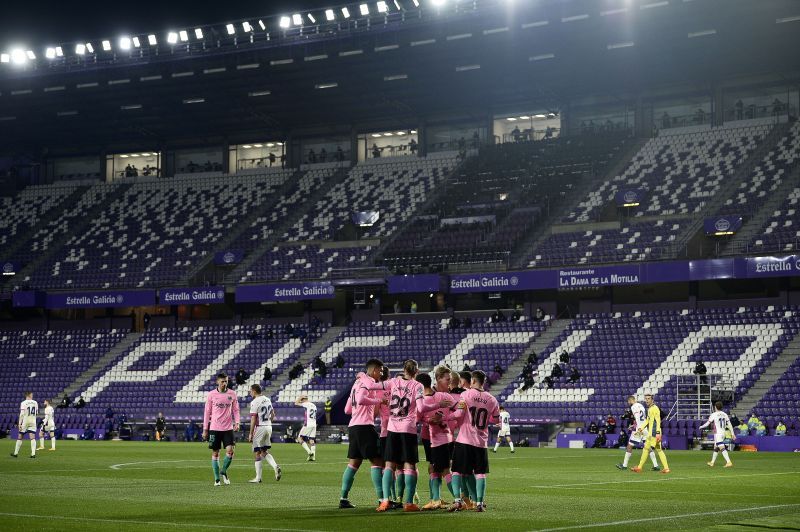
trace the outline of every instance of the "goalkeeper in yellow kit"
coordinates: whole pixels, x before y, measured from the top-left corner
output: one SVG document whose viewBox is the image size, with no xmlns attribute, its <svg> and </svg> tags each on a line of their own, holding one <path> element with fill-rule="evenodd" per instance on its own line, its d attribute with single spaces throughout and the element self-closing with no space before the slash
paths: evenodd
<svg viewBox="0 0 800 532">
<path fill-rule="evenodd" d="M 653 395 L 649 394 L 645 396 L 648 415 L 644 430 L 647 431 L 647 436 L 641 459 L 638 466 L 631 468 L 633 472 L 642 473 L 642 467 L 647 460 L 651 449 L 654 449 L 663 466 L 661 470 L 661 474 L 668 474 L 670 471 L 666 457 L 661 445 L 662 436 L 661 429 L 661 410 L 654 404 Z"/>
</svg>

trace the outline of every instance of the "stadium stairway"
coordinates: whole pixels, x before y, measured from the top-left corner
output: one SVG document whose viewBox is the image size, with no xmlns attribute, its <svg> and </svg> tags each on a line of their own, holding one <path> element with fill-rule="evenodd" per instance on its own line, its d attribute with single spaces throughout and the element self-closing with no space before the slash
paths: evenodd
<svg viewBox="0 0 800 532">
<path fill-rule="evenodd" d="M 494 391 L 502 391 L 510 384 L 519 377 L 526 363 L 528 356 L 532 353 L 540 354 L 568 327 L 571 322 L 569 319 L 557 319 L 549 321 L 547 329 L 529 346 L 524 351 L 519 358 L 511 364 L 503 375 L 492 387 Z"/>
<path fill-rule="evenodd" d="M 692 223 L 686 226 L 685 231 L 676 238 L 675 248 L 676 253 L 691 243 L 704 229 L 704 220 L 706 216 L 711 216 L 719 211 L 728 199 L 733 198 L 737 193 L 741 184 L 749 179 L 756 166 L 762 162 L 765 157 L 789 131 L 791 124 L 781 123 L 774 126 L 762 141 L 736 169 L 729 179 L 724 180 L 720 188 L 704 207 L 701 211 L 696 214 Z M 772 212 L 766 205 L 758 213 Z M 791 179 L 785 179 L 784 186 L 789 182 L 795 182 Z M 774 194 L 785 199 L 786 195 Z"/>
<path fill-rule="evenodd" d="M 191 286 L 198 286 L 205 280 L 212 277 L 211 273 L 214 267 L 214 260 L 215 252 L 229 249 L 230 244 L 234 242 L 244 231 L 246 231 L 257 218 L 270 212 L 278 201 L 282 198 L 303 175 L 303 171 L 297 170 L 275 191 L 272 198 L 250 212 L 238 225 L 237 229 L 231 232 L 224 238 L 217 242 L 214 252 L 209 253 L 203 260 L 198 261 L 196 265 L 188 271 L 185 280 Z M 213 282 L 218 282 L 215 278 Z"/>
<path fill-rule="evenodd" d="M 97 378 L 99 373 L 104 370 L 106 366 L 125 352 L 144 335 L 144 332 L 131 332 L 99 359 L 56 397 L 60 398 L 65 394 L 71 397 L 79 390 L 90 382 Z"/>
<path fill-rule="evenodd" d="M 796 335 L 787 346 L 764 372 L 761 376 L 737 403 L 735 408 L 733 409 L 740 419 L 746 419 L 752 410 L 767 393 L 775 383 L 800 356 L 800 335 Z"/>
<path fill-rule="evenodd" d="M 787 197 L 800 180 L 800 166 L 796 166 L 793 170 L 756 213 L 751 217 L 747 218 L 743 226 L 721 251 L 719 254 L 724 256 L 748 254 L 748 244 L 753 241 L 754 237 L 762 233 L 767 221 L 786 199 Z"/>
<path fill-rule="evenodd" d="M 279 242 L 285 241 L 285 234 L 305 214 L 314 207 L 317 201 L 324 197 L 330 189 L 347 178 L 352 167 L 344 167 L 339 169 L 307 198 L 300 209 L 293 210 L 291 214 L 284 219 L 282 223 L 275 228 L 271 237 L 266 239 L 247 256 L 241 263 L 225 276 L 225 282 L 229 284 L 237 284 L 245 273 L 250 270 L 252 265 L 263 256 Z M 247 228 L 250 224 L 242 224 L 242 230 Z M 290 181 L 295 181 L 300 176 L 294 176 Z M 303 242 L 294 242 L 299 246 Z M 283 197 L 282 193 L 275 198 Z"/>
<path fill-rule="evenodd" d="M 25 266 L 15 277 L 17 284 L 30 276 L 43 264 L 53 257 L 73 235 L 81 234 L 93 224 L 108 205 L 123 197 L 128 190 L 133 186 L 132 182 L 118 184 L 116 189 L 107 197 L 92 208 L 85 212 L 80 222 L 69 228 L 68 232 L 61 238 L 61 242 L 50 247 Z M 76 196 L 74 194 L 67 198 L 68 203 L 64 202 L 56 208 L 50 211 L 40 225 L 44 227 L 57 216 L 61 214 L 64 208 L 80 201 L 82 195 L 92 187 L 81 187 L 81 193 Z M 33 232 L 31 236 L 37 233 Z"/>
<path fill-rule="evenodd" d="M 649 139 L 641 138 L 628 142 L 626 147 L 621 150 L 615 162 L 611 164 L 606 172 L 589 178 L 567 198 L 556 212 L 547 213 L 535 227 L 528 237 L 523 240 L 512 252 L 509 263 L 513 269 L 527 268 L 527 259 L 531 251 L 539 247 L 551 234 L 551 228 L 566 216 L 586 195 L 589 191 L 597 189 L 604 181 L 622 173 L 632 158 L 639 152 Z"/>
<path fill-rule="evenodd" d="M 316 342 L 303 353 L 296 363 L 305 368 L 308 367 L 312 360 L 333 342 L 347 327 L 330 327 Z M 261 392 L 267 397 L 272 397 L 287 385 L 291 380 L 288 376 L 289 371 L 284 371 L 278 379 L 273 379 L 267 387 Z"/>
</svg>

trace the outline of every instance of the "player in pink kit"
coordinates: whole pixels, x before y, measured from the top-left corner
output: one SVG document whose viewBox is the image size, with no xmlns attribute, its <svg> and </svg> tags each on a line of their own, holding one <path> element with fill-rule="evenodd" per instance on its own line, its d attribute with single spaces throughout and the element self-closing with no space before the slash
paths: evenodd
<svg viewBox="0 0 800 532">
<path fill-rule="evenodd" d="M 471 388 L 462 394 L 454 416 L 461 419 L 453 455 L 453 488 L 456 494 L 460 492 L 461 476 L 466 475 L 475 475 L 476 483 L 476 511 L 481 512 L 485 511 L 486 476 L 489 472 L 488 455 L 488 426 L 499 421 L 499 404 L 493 396 L 482 389 L 487 376 L 481 371 L 472 371 Z M 457 498 L 448 510 L 459 511 L 465 508 L 461 499 Z"/>
<path fill-rule="evenodd" d="M 429 473 L 430 479 L 431 501 L 421 509 L 426 510 L 434 510 L 443 508 L 444 504 L 441 498 L 441 492 L 442 476 L 449 475 L 453 441 L 451 428 L 448 424 L 448 418 L 452 416 L 451 407 L 456 404 L 449 391 L 450 373 L 449 367 L 438 367 L 434 374 L 436 378 L 438 392 L 430 388 L 430 376 L 426 375 L 417 376 L 418 380 L 425 377 L 428 384 L 425 391 L 425 396 L 421 410 L 425 419 L 429 425 L 430 445 Z"/>
<path fill-rule="evenodd" d="M 416 491 L 417 477 L 418 450 L 416 425 L 417 421 L 417 411 L 423 399 L 423 385 L 414 379 L 419 371 L 416 360 L 405 360 L 403 375 L 386 381 L 385 388 L 391 392 L 390 407 L 390 416 L 384 457 L 386 464 L 383 473 L 383 498 L 377 510 L 382 513 L 391 507 L 388 497 L 390 486 L 394 479 L 393 468 L 396 464 L 403 468 L 405 486 L 404 511 L 409 512 L 421 511 L 419 507 L 413 503 L 413 497 Z"/>
<path fill-rule="evenodd" d="M 208 393 L 203 418 L 203 439 L 209 441 L 209 447 L 212 451 L 212 465 L 215 481 L 215 486 L 220 486 L 220 477 L 225 485 L 231 484 L 226 471 L 233 460 L 235 443 L 234 432 L 239 430 L 240 422 L 239 403 L 235 392 L 228 389 L 228 376 L 224 373 L 218 373 L 217 378 L 217 388 Z M 219 452 L 224 445 L 226 455 L 221 469 L 219 463 Z"/>
<path fill-rule="evenodd" d="M 386 447 L 386 442 L 388 435 L 388 426 L 390 415 L 389 402 L 391 398 L 391 391 L 382 389 L 380 390 L 374 390 L 373 392 L 377 397 L 387 400 L 381 402 L 380 406 L 376 408 L 376 417 L 380 415 L 380 424 L 381 428 L 379 441 L 380 443 L 381 455 L 383 455 L 383 451 Z M 390 493 L 385 495 L 390 499 L 390 506 L 394 509 L 402 507 L 403 504 L 395 503 L 396 493 L 396 486 L 394 481 L 390 486 Z M 381 374 L 380 381 L 384 382 L 388 381 L 390 374 L 388 366 L 383 366 Z M 393 476 L 396 471 L 396 465 L 393 471 Z"/>
<path fill-rule="evenodd" d="M 345 413 L 351 415 L 351 419 L 348 429 L 349 442 L 348 455 L 349 462 L 343 474 L 339 509 L 354 508 L 348 498 L 356 474 L 364 459 L 369 460 L 371 464 L 371 477 L 379 500 L 383 499 L 382 480 L 383 461 L 379 444 L 379 435 L 374 426 L 375 412 L 376 407 L 388 401 L 372 390 L 381 377 L 384 363 L 376 359 L 370 359 L 366 365 L 366 373 L 360 373 L 351 389 L 350 398 L 345 407 Z"/>
</svg>

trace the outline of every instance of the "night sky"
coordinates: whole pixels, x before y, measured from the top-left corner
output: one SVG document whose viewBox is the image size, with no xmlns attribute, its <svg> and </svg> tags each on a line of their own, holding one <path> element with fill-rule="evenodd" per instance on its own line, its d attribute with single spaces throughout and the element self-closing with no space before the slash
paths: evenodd
<svg viewBox="0 0 800 532">
<path fill-rule="evenodd" d="M 118 36 L 150 33 L 163 34 L 169 30 L 190 29 L 194 26 L 221 23 L 233 20 L 288 14 L 304 10 L 317 10 L 349 3 L 345 0 L 277 0 L 259 1 L 245 0 L 229 1 L 145 0 L 114 2 L 81 1 L 61 2 L 46 0 L 27 2 L 20 0 L 7 0 L 2 2 L 0 13 L 0 50 L 8 50 L 12 45 L 38 49 L 48 45 L 110 38 L 113 42 Z"/>
</svg>

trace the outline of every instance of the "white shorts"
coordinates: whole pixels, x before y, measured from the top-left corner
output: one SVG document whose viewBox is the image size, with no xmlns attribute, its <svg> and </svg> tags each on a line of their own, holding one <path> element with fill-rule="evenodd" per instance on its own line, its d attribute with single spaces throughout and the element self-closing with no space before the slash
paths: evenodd
<svg viewBox="0 0 800 532">
<path fill-rule="evenodd" d="M 271 449 L 271 443 L 272 427 L 265 425 L 256 428 L 253 435 L 252 447 L 254 451 Z"/>
<path fill-rule="evenodd" d="M 55 427 L 54 423 L 50 423 L 52 424 L 45 425 L 43 424 L 41 428 L 43 432 L 48 432 L 46 433 L 55 432 Z"/>
<path fill-rule="evenodd" d="M 301 429 L 299 433 L 299 437 L 302 438 L 315 439 L 316 435 L 316 425 L 312 426 L 305 426 Z"/>
<path fill-rule="evenodd" d="M 649 436 L 649 430 L 643 430 L 640 436 L 636 436 L 636 431 L 632 432 L 628 442 L 631 444 L 643 444 Z"/>
<path fill-rule="evenodd" d="M 498 432 L 498 438 L 505 437 L 509 437 L 511 436 L 510 429 L 503 429 Z"/>
<path fill-rule="evenodd" d="M 35 419 L 29 420 L 24 420 L 21 426 L 20 434 L 22 434 L 30 432 L 35 434 L 37 431 L 37 424 Z"/>
<path fill-rule="evenodd" d="M 723 434 L 723 436 L 714 438 L 714 447 L 718 447 L 722 445 L 726 445 L 726 439 Z"/>
</svg>

